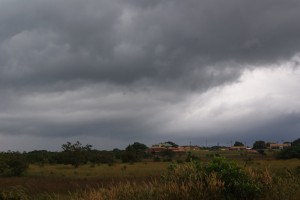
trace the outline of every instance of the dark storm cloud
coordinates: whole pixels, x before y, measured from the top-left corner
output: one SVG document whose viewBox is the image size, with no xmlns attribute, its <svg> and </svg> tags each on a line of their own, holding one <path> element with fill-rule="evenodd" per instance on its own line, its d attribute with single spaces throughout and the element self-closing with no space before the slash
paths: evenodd
<svg viewBox="0 0 300 200">
<path fill-rule="evenodd" d="M 193 0 L 183 1 L 170 0 L 162 1 L 92 1 L 46 1 L 42 0 L 16 1 L 5 1 L 1 0 L 1 27 L 0 31 L 1 51 L 1 76 L 2 84 L 47 84 L 59 81 L 70 81 L 76 79 L 92 81 L 108 81 L 119 84 L 130 83 L 146 77 L 154 81 L 181 80 L 182 84 L 202 86 L 208 87 L 210 82 L 218 84 L 236 77 L 239 71 L 240 62 L 247 63 L 274 62 L 280 59 L 288 58 L 298 51 L 300 44 L 299 37 L 300 29 L 298 25 L 299 13 L 299 1 L 239 1 L 235 0 L 225 1 L 208 0 L 200 1 Z M 229 62 L 237 71 L 230 76 L 223 74 L 223 62 Z M 213 73 L 206 69 L 214 65 L 218 73 Z M 196 70 L 198 77 L 189 78 Z"/>
<path fill-rule="evenodd" d="M 24 1 L 14 0 L 0 0 L 0 133 L 8 135 L 26 134 L 52 136 L 98 135 L 109 138 L 141 138 L 151 135 L 167 137 L 173 133 L 167 127 L 173 127 L 184 112 L 194 95 L 200 95 L 209 89 L 231 83 L 237 80 L 244 70 L 284 62 L 300 52 L 300 26 L 298 25 L 300 17 L 300 2 L 296 0 L 285 1 L 279 0 L 252 1 L 230 0 L 225 1 L 213 0 L 94 0 L 28 0 Z M 184 133 L 193 135 L 195 131 L 186 128 Z M 294 65 L 295 69 L 299 63 L 296 58 Z M 220 126 L 215 130 L 223 130 Z"/>
</svg>

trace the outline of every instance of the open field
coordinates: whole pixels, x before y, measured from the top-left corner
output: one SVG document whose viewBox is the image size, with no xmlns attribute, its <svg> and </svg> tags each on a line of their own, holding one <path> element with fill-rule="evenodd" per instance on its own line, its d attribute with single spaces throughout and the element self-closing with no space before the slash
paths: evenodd
<svg viewBox="0 0 300 200">
<path fill-rule="evenodd" d="M 120 183 L 134 183 L 140 185 L 151 182 L 156 179 L 160 179 L 161 175 L 166 173 L 168 168 L 172 162 L 154 162 L 149 160 L 132 164 L 125 163 L 103 164 L 96 165 L 90 164 L 82 165 L 76 168 L 70 165 L 30 165 L 29 168 L 22 177 L 14 177 L 0 178 L 0 188 L 6 190 L 10 190 L 14 188 L 20 189 L 26 193 L 31 195 L 31 198 L 42 199 L 49 195 L 54 199 L 65 197 L 70 193 L 77 193 L 92 190 L 96 190 L 100 188 L 108 188 L 119 184 Z M 300 159 L 282 160 L 275 160 L 272 153 L 263 156 L 258 154 L 250 155 L 246 155 L 241 152 L 224 151 L 198 151 L 192 153 L 198 156 L 202 162 L 208 162 L 212 159 L 212 155 L 220 155 L 224 157 L 233 158 L 242 167 L 246 166 L 254 169 L 267 170 L 273 173 L 300 168 Z M 176 157 L 172 163 L 177 163 Z M 183 157 L 178 157 L 178 159 L 183 159 Z M 42 196 L 43 198 L 36 198 Z"/>
<path fill-rule="evenodd" d="M 117 163 L 110 165 L 111 164 L 87 165 L 83 165 L 78 168 L 74 168 L 73 166 L 69 165 L 47 165 L 42 167 L 37 165 L 30 165 L 28 172 L 26 174 L 27 177 L 52 177 L 75 178 L 80 178 L 91 179 L 100 178 L 105 180 L 118 179 L 128 179 L 132 178 L 139 179 L 143 179 L 148 178 L 154 176 L 158 176 L 161 172 L 165 170 L 168 164 L 164 162 L 140 162 L 135 164 L 121 163 Z"/>
<path fill-rule="evenodd" d="M 62 194 L 90 188 L 95 188 L 115 184 L 119 182 L 125 182 L 129 181 L 142 182 L 157 178 L 167 169 L 168 163 L 160 162 L 140 162 L 142 163 L 129 164 L 117 163 L 113 165 L 102 164 L 100 165 L 83 165 L 77 168 L 75 168 L 70 165 L 47 165 L 43 166 L 35 165 L 30 165 L 26 173 L 23 177 L 14 177 L 0 178 L 0 188 L 4 189 L 13 187 L 20 186 L 30 193 L 60 193 Z"/>
</svg>

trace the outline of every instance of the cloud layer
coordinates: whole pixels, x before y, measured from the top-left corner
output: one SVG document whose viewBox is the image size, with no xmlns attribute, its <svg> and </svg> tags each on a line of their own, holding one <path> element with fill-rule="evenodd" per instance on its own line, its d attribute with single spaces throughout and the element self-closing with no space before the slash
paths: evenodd
<svg viewBox="0 0 300 200">
<path fill-rule="evenodd" d="M 268 140 L 272 134 L 287 131 L 275 139 L 293 139 L 299 131 L 299 105 L 297 104 L 299 79 L 300 28 L 298 23 L 300 16 L 300 2 L 296 0 L 287 1 L 273 0 L 260 1 L 232 0 L 222 2 L 215 0 L 152 0 L 89 0 L 85 1 L 73 0 L 60 1 L 34 0 L 21 1 L 15 0 L 0 0 L 0 127 L 1 141 L 12 140 L 6 138 L 18 137 L 60 139 L 92 137 L 115 144 L 125 145 L 136 140 L 141 140 L 147 143 L 167 139 L 180 141 L 184 138 L 201 141 L 205 138 L 217 138 L 220 134 L 227 140 L 238 137 L 250 140 L 263 132 Z M 95 142 L 107 148 L 111 147 L 107 143 Z"/>
</svg>

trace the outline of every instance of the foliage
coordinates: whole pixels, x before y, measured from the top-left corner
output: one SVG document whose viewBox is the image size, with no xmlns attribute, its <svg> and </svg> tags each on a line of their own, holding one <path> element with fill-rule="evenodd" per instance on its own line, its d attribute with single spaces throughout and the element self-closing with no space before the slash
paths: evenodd
<svg viewBox="0 0 300 200">
<path fill-rule="evenodd" d="M 90 200 L 95 199 L 118 200 L 129 199 L 136 200 L 140 199 L 157 200 L 172 200 L 177 199 L 196 200 L 200 199 L 217 200 L 233 200 L 237 199 L 246 200 L 278 200 L 283 199 L 290 200 L 294 200 L 296 196 L 295 193 L 299 188 L 299 183 L 298 178 L 288 172 L 289 176 L 284 173 L 282 176 L 276 174 L 272 177 L 267 170 L 263 171 L 256 171 L 239 167 L 235 162 L 222 158 L 216 158 L 210 163 L 203 163 L 198 161 L 194 161 L 184 164 L 170 164 L 167 171 L 160 180 L 156 180 L 145 183 L 130 182 L 112 185 L 112 187 L 106 187 L 98 189 L 94 189 L 81 193 L 74 194 L 70 199 Z M 291 190 L 288 189 L 291 184 Z"/>
<path fill-rule="evenodd" d="M 24 153 L 27 161 L 28 163 L 35 164 L 43 165 L 48 164 L 56 164 L 57 162 L 57 156 L 58 152 L 51 152 L 44 150 L 36 150 L 26 153 Z"/>
<path fill-rule="evenodd" d="M 186 161 L 187 162 L 196 161 L 194 160 L 198 160 L 200 159 L 196 156 L 191 153 L 193 152 L 188 152 L 186 158 L 185 162 Z"/>
<path fill-rule="evenodd" d="M 294 145 L 290 147 L 284 149 L 280 152 L 279 153 L 277 157 L 280 159 L 289 159 L 296 158 L 300 159 L 300 145 Z"/>
<path fill-rule="evenodd" d="M 283 161 L 279 160 L 265 161 L 260 161 L 260 165 L 252 164 L 246 168 L 237 166 L 242 172 L 246 174 L 247 180 L 256 185 L 262 190 L 255 198 L 250 195 L 246 198 L 240 196 L 234 197 L 225 192 L 226 187 L 224 179 L 221 180 L 219 172 L 213 171 L 211 166 L 215 159 L 221 159 L 221 163 L 225 162 L 224 166 L 229 165 L 236 165 L 236 163 L 227 159 L 221 158 L 214 158 L 213 161 L 207 162 L 194 161 L 178 164 L 172 163 L 165 172 L 167 164 L 151 162 L 145 163 L 138 163 L 134 165 L 126 165 L 119 163 L 110 168 L 108 165 L 96 165 L 92 169 L 89 165 L 85 165 L 76 170 L 69 166 L 55 165 L 46 165 L 42 169 L 36 165 L 31 165 L 24 178 L 17 178 L 18 182 L 24 180 L 24 188 L 7 188 L 7 179 L 0 180 L 0 193 L 12 199 L 25 199 L 27 193 L 27 199 L 42 199 L 46 200 L 50 199 L 89 200 L 99 200 L 103 199 L 108 200 L 128 199 L 171 200 L 179 199 L 194 200 L 203 199 L 214 200 L 239 199 L 250 200 L 254 199 L 261 200 L 297 200 L 300 192 L 299 187 L 300 175 L 298 171 L 299 161 L 295 160 Z M 270 165 L 271 169 L 265 169 L 266 165 Z M 282 168 L 287 166 L 289 170 Z M 32 177 L 36 177 L 34 183 Z M 237 178 L 231 181 L 241 180 Z M 163 177 L 159 176 L 163 172 Z M 49 175 L 50 171 L 54 174 Z M 227 167 L 219 167 L 225 169 Z"/>
<path fill-rule="evenodd" d="M 147 152 L 148 148 L 147 146 L 138 142 L 133 143 L 135 144 L 129 145 L 127 146 L 121 157 L 122 161 L 125 162 L 136 162 L 141 161 L 142 158 L 145 158 L 150 156 L 151 155 Z"/>
<path fill-rule="evenodd" d="M 239 167 L 235 162 L 219 157 L 214 159 L 210 164 L 206 165 L 199 162 L 193 161 L 189 164 L 179 166 L 171 165 L 169 169 L 169 173 L 163 178 L 168 182 L 175 182 L 178 184 L 183 184 L 191 182 L 195 183 L 200 183 L 202 184 L 198 190 L 210 195 L 205 198 L 219 199 L 254 199 L 262 195 L 264 184 L 255 178 L 260 176 L 253 176 L 249 173 L 243 168 Z M 216 193 L 219 198 L 215 198 Z M 214 187 L 211 187 L 213 183 Z"/>
<path fill-rule="evenodd" d="M 92 146 L 92 145 L 87 144 L 86 146 L 82 146 L 82 145 L 78 140 L 76 143 L 72 144 L 71 142 L 67 142 L 67 143 L 62 145 L 62 147 L 63 151 L 70 152 L 86 151 L 87 151 L 91 150 Z"/>
<path fill-rule="evenodd" d="M 0 160 L 0 176 L 20 176 L 25 172 L 28 167 L 28 165 L 22 154 L 21 154 L 17 152 L 8 152 L 6 153 L 1 153 Z"/>
<path fill-rule="evenodd" d="M 280 152 L 278 153 L 277 158 L 282 159 L 289 159 L 296 158 L 300 159 L 300 138 L 297 139 L 292 142 L 290 147 L 285 148 Z"/>
<path fill-rule="evenodd" d="M 135 142 L 130 146 L 137 151 L 145 152 L 148 148 L 149 149 L 146 145 L 138 142 Z"/>
<path fill-rule="evenodd" d="M 265 149 L 266 148 L 266 144 L 265 141 L 264 141 L 258 140 L 260 141 L 255 141 L 255 143 L 253 145 L 253 149 Z"/>
<path fill-rule="evenodd" d="M 86 156 L 87 161 L 95 164 L 98 163 L 106 163 L 106 164 L 110 163 L 110 164 L 115 162 L 114 155 L 114 153 L 109 151 L 108 151 L 91 150 L 87 152 L 87 158 Z"/>
<path fill-rule="evenodd" d="M 78 140 L 77 142 L 73 144 L 69 142 L 66 142 L 68 143 L 62 145 L 62 148 L 63 150 L 61 154 L 61 161 L 65 164 L 70 164 L 74 166 L 76 168 L 81 164 L 83 164 L 87 162 L 88 153 L 91 151 L 92 146 L 88 144 L 86 146 L 82 146 L 82 145 Z"/>
<path fill-rule="evenodd" d="M 244 146 L 244 144 L 242 142 L 236 141 L 235 141 L 234 146 Z"/>
<path fill-rule="evenodd" d="M 114 151 L 101 151 L 93 149 L 89 149 L 91 150 L 73 151 L 51 152 L 43 150 L 41 151 L 34 151 L 26 153 L 24 153 L 26 160 L 31 164 L 38 164 L 39 166 L 43 166 L 46 164 L 72 164 L 75 168 L 75 162 L 79 162 L 78 163 L 77 167 L 82 164 L 88 163 L 89 162 L 94 164 L 107 163 L 114 163 L 117 156 Z M 122 152 L 120 151 L 119 155 Z"/>
<path fill-rule="evenodd" d="M 176 154 L 175 152 L 169 149 L 165 149 L 161 151 L 160 150 L 159 155 L 163 157 L 165 161 L 166 160 L 171 161 L 172 159 Z"/>
<path fill-rule="evenodd" d="M 171 141 L 168 141 L 164 143 L 167 144 L 168 144 L 173 147 L 178 147 L 179 145 Z"/>
<path fill-rule="evenodd" d="M 235 162 L 225 159 L 221 157 L 216 157 L 207 168 L 210 173 L 212 172 L 216 173 L 218 179 L 219 179 L 224 183 L 224 187 L 222 190 L 223 195 L 228 199 L 254 199 L 262 194 L 263 184 L 255 179 L 255 178 L 250 176 L 245 169 L 240 167 Z"/>
</svg>

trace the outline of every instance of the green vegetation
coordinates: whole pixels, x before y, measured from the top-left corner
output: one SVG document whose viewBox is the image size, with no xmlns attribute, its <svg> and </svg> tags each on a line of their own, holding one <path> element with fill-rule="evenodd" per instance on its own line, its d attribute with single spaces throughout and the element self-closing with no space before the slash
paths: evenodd
<svg viewBox="0 0 300 200">
<path fill-rule="evenodd" d="M 266 144 L 265 141 L 258 140 L 260 141 L 256 141 L 253 145 L 253 149 L 265 149 L 266 148 Z"/>
<path fill-rule="evenodd" d="M 147 199 L 151 200 L 192 199 L 230 200 L 239 199 L 278 200 L 282 199 L 293 200 L 297 200 L 300 190 L 300 174 L 297 170 L 300 166 L 299 160 L 282 161 L 278 160 L 268 161 L 255 161 L 246 167 L 234 161 L 220 157 L 216 157 L 207 162 L 199 161 L 193 161 L 181 164 L 160 162 L 144 162 L 133 164 L 129 164 L 117 163 L 111 166 L 102 164 L 92 167 L 88 165 L 82 165 L 75 169 L 70 165 L 66 166 L 62 165 L 46 165 L 42 167 L 37 165 L 30 165 L 27 173 L 23 179 L 4 179 L 0 180 L 0 199 L 37 199 L 53 200 L 56 199 L 82 200 L 103 199 L 111 200 L 120 199 Z M 8 180 L 15 181 L 15 185 L 24 185 L 16 187 L 12 185 L 8 185 Z"/>
<path fill-rule="evenodd" d="M 5 153 L 1 153 L 0 156 L 0 176 L 19 176 L 23 174 L 28 167 L 27 161 L 23 158 L 25 157 L 19 153 L 15 152 L 9 152 Z"/>
<path fill-rule="evenodd" d="M 178 147 L 179 145 L 171 141 L 166 141 L 168 142 L 165 142 L 162 144 L 169 145 L 172 147 Z"/>
<path fill-rule="evenodd" d="M 76 168 L 81 164 L 83 164 L 87 162 L 87 159 L 92 147 L 91 145 L 82 146 L 82 145 L 78 140 L 77 142 L 73 144 L 69 142 L 66 142 L 68 143 L 62 145 L 63 152 L 62 150 L 60 158 L 61 157 L 63 164 L 70 164 L 74 166 Z"/>
<path fill-rule="evenodd" d="M 300 159 L 300 138 L 296 140 L 292 142 L 292 143 L 291 147 L 284 149 L 278 154 L 278 158 L 281 159 L 289 159 L 296 158 Z"/>
<path fill-rule="evenodd" d="M 236 141 L 235 141 L 234 146 L 244 146 L 244 144 L 242 142 Z"/>
<path fill-rule="evenodd" d="M 148 147 L 145 145 L 138 142 L 133 143 L 135 144 L 129 145 L 127 146 L 125 150 L 121 156 L 123 162 L 130 162 L 132 163 L 141 161 L 144 158 L 146 158 L 150 156 L 148 152 L 147 154 Z"/>
<path fill-rule="evenodd" d="M 212 149 L 214 148 L 191 150 L 184 153 L 177 153 L 168 148 L 159 152 L 151 152 L 146 145 L 136 142 L 127 146 L 125 150 L 101 151 L 93 149 L 91 145 L 82 145 L 79 141 L 73 144 L 69 142 L 62 146 L 62 152 L 35 151 L 19 153 L 15 152 L 0 153 L 0 200 L 23 200 L 28 199 L 45 200 L 60 199 L 64 200 L 97 199 L 105 199 L 110 200 L 117 199 L 145 199 L 154 200 L 185 199 L 190 200 L 195 199 L 230 200 L 241 199 L 250 200 L 254 199 L 263 200 L 277 200 L 282 199 L 293 200 L 300 196 L 300 161 L 297 156 L 299 146 L 297 142 L 293 143 L 291 147 L 282 150 L 258 149 L 263 152 L 241 150 L 237 151 L 230 151 L 222 148 Z M 283 160 L 277 158 L 283 155 L 287 157 Z M 257 140 L 257 144 L 262 143 Z"/>
</svg>

